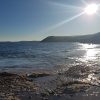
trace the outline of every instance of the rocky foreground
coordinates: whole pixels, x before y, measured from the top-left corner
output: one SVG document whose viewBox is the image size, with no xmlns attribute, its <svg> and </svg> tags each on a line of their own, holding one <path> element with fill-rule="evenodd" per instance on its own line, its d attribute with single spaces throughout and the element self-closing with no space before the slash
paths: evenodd
<svg viewBox="0 0 100 100">
<path fill-rule="evenodd" d="M 99 74 L 100 70 L 95 70 L 97 71 L 92 70 L 90 66 L 85 66 L 75 65 L 77 66 L 73 66 L 66 70 L 62 72 L 61 70 L 56 73 L 44 72 L 34 72 L 30 74 L 16 74 L 5 72 L 1 72 L 0 75 L 0 100 L 80 100 L 80 98 L 83 100 L 99 100 L 100 94 L 100 79 Z"/>
</svg>

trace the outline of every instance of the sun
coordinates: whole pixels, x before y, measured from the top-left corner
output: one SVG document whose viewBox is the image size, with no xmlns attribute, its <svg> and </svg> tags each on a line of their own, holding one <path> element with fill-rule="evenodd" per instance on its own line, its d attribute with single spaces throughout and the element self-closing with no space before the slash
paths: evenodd
<svg viewBox="0 0 100 100">
<path fill-rule="evenodd" d="M 94 3 L 90 4 L 84 9 L 84 10 L 86 14 L 91 15 L 95 14 L 98 10 L 98 5 Z"/>
</svg>

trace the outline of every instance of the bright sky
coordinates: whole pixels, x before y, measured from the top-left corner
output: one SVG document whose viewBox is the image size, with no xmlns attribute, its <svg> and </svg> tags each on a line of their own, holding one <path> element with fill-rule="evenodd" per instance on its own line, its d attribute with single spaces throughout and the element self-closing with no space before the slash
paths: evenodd
<svg viewBox="0 0 100 100">
<path fill-rule="evenodd" d="M 58 0 L 0 0 L 0 41 L 11 41 L 30 40 L 40 40 L 48 36 L 55 35 L 60 36 L 75 35 L 79 35 L 90 34 L 95 33 L 100 31 L 100 10 L 98 10 L 97 14 L 91 15 L 85 14 L 81 14 L 84 10 L 86 7 L 86 3 L 94 3 L 99 4 L 100 2 L 100 0 Z"/>
</svg>

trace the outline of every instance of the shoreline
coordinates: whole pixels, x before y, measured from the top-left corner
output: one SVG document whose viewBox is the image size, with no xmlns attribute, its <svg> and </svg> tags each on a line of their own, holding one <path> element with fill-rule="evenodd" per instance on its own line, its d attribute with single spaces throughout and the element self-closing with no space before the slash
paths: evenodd
<svg viewBox="0 0 100 100">
<path fill-rule="evenodd" d="M 89 66 L 76 65 L 71 67 L 67 70 L 61 73 L 62 72 L 58 73 L 60 72 L 53 74 L 51 71 L 47 70 L 33 70 L 32 73 L 29 74 L 25 73 L 17 73 L 17 74 L 13 72 L 0 72 L 0 100 L 80 100 L 81 97 L 82 99 L 83 100 L 89 100 L 91 97 L 91 100 L 100 100 L 98 99 L 100 96 L 100 88 L 99 84 L 100 80 L 100 76 L 96 79 L 94 79 L 96 74 L 99 74 L 100 70 L 93 72 L 95 75 L 93 74 L 92 73 Z M 91 78 L 90 76 L 91 74 Z"/>
</svg>

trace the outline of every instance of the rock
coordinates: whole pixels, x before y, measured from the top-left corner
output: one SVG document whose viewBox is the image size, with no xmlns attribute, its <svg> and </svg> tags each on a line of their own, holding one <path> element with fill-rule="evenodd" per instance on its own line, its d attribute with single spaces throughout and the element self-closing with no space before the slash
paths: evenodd
<svg viewBox="0 0 100 100">
<path fill-rule="evenodd" d="M 41 73 L 38 72 L 34 73 L 36 72 L 33 73 L 27 76 L 30 78 L 35 78 L 48 76 L 51 74 L 48 73 L 43 73 L 39 72 Z"/>
<path fill-rule="evenodd" d="M 35 92 L 37 88 L 35 84 L 34 83 L 34 82 L 29 81 L 27 77 L 24 75 L 20 75 L 4 72 L 2 73 L 0 73 L 0 96 L 1 98 L 3 93 L 4 95 L 3 96 L 4 100 L 6 98 L 10 98 L 6 100 L 19 100 L 17 97 L 17 95 L 22 95 L 23 92 L 30 93 L 32 92 L 33 94 Z"/>
<path fill-rule="evenodd" d="M 10 76 L 16 76 L 16 74 L 4 72 L 2 72 L 1 74 L 0 72 L 0 76 L 3 77 L 10 77 L 8 76 L 12 77 Z"/>
<path fill-rule="evenodd" d="M 77 66 L 73 66 L 67 70 L 64 74 L 68 77 L 77 78 L 86 78 L 88 76 L 90 69 L 88 66 L 80 65 L 75 65 Z"/>
</svg>

